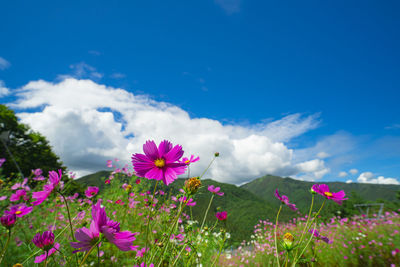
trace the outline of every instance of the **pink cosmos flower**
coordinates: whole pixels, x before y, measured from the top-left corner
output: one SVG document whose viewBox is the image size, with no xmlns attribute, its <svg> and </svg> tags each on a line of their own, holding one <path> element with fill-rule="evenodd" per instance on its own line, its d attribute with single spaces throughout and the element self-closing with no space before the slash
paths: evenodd
<svg viewBox="0 0 400 267">
<path fill-rule="evenodd" d="M 179 162 L 184 152 L 179 144 L 173 147 L 171 142 L 164 140 L 159 144 L 158 149 L 154 141 L 147 141 L 143 146 L 143 150 L 145 154 L 141 154 L 137 153 L 132 155 L 132 162 L 137 175 L 140 177 L 144 177 L 148 179 L 162 180 L 167 186 L 176 179 L 178 175 L 185 173 L 187 165 L 184 163 Z"/>
<path fill-rule="evenodd" d="M 7 214 L 3 216 L 0 219 L 1 224 L 5 227 L 9 229 L 15 224 L 16 220 L 16 215 L 14 214 Z"/>
<path fill-rule="evenodd" d="M 183 157 L 181 161 L 179 162 L 184 163 L 187 165 L 191 165 L 189 164 L 199 161 L 199 160 L 200 159 L 198 155 L 195 159 L 194 155 L 191 155 L 190 159 L 186 157 Z"/>
<path fill-rule="evenodd" d="M 328 185 L 324 184 L 319 184 L 321 185 L 315 184 L 312 186 L 312 190 L 321 195 L 327 198 L 327 199 L 331 199 L 337 203 L 337 204 L 341 205 L 343 200 L 347 200 L 349 198 L 345 198 L 345 193 L 343 190 L 336 193 L 333 193 L 329 191 L 329 189 Z"/>
<path fill-rule="evenodd" d="M 6 160 L 5 158 L 0 158 L 0 167 L 3 165 Z"/>
<path fill-rule="evenodd" d="M 209 191 L 214 194 L 216 194 L 220 196 L 223 196 L 224 194 L 224 192 L 218 192 L 220 191 L 220 187 L 215 187 L 214 185 L 210 185 L 209 187 L 208 185 L 208 191 Z"/>
<path fill-rule="evenodd" d="M 7 198 L 7 196 L 1 196 L 0 199 L 0 201 L 6 200 Z"/>
<path fill-rule="evenodd" d="M 146 265 L 146 264 L 147 263 L 143 262 L 139 265 L 134 265 L 134 267 L 154 267 L 154 265 L 152 262 L 150 265 Z"/>
<path fill-rule="evenodd" d="M 29 214 L 33 209 L 33 207 L 32 206 L 28 207 L 25 203 L 22 203 L 15 205 L 11 207 L 10 206 L 10 210 L 5 210 L 5 213 L 8 214 L 14 214 L 18 217 L 22 217 L 25 215 Z"/>
<path fill-rule="evenodd" d="M 112 164 L 112 160 L 107 160 L 107 167 L 112 168 L 113 167 Z"/>
<path fill-rule="evenodd" d="M 223 221 L 225 221 L 227 218 L 227 212 L 225 211 L 221 211 L 223 212 L 218 212 L 214 215 L 216 216 L 218 220 Z"/>
<path fill-rule="evenodd" d="M 308 231 L 316 237 L 316 238 L 321 240 L 328 244 L 332 244 L 333 242 L 331 240 L 330 241 L 328 237 L 325 237 L 321 235 L 320 234 L 316 229 L 311 229 Z"/>
<path fill-rule="evenodd" d="M 195 206 L 196 204 L 196 202 L 192 199 L 194 198 L 190 198 L 186 204 L 188 206 Z M 179 198 L 179 202 L 184 202 L 188 199 L 184 196 Z"/>
<path fill-rule="evenodd" d="M 22 183 L 16 183 L 10 188 L 13 190 L 17 190 L 18 188 L 22 188 L 26 190 L 26 191 L 30 191 L 30 190 L 29 186 L 26 186 L 27 181 L 28 183 L 28 178 L 25 178 Z"/>
<path fill-rule="evenodd" d="M 106 214 L 105 209 L 100 206 L 102 200 L 99 200 L 96 205 L 92 205 L 92 220 L 91 224 L 90 229 L 84 227 L 77 230 L 75 236 L 79 242 L 71 242 L 71 246 L 79 250 L 73 252 L 89 250 L 98 240 L 100 233 L 104 235 L 108 241 L 118 247 L 120 250 L 125 251 L 136 250 L 139 246 L 133 246 L 132 242 L 137 239 L 134 237 L 139 233 L 132 233 L 129 231 L 125 231 L 121 232 L 119 227 L 120 223 L 109 219 Z"/>
<path fill-rule="evenodd" d="M 33 180 L 40 181 L 45 180 L 45 177 L 41 175 L 42 173 L 42 171 L 39 167 L 38 169 L 32 170 L 32 174 L 34 175 Z"/>
<path fill-rule="evenodd" d="M 46 200 L 53 191 L 54 190 L 58 188 L 62 188 L 63 184 L 61 180 L 62 174 L 62 170 L 58 170 L 58 174 L 54 171 L 50 171 L 49 174 L 49 180 L 47 184 L 43 186 L 44 191 L 34 192 L 32 194 L 32 198 L 36 199 L 37 200 L 31 203 L 35 206 L 40 204 L 45 200 Z"/>
<path fill-rule="evenodd" d="M 41 255 L 36 257 L 34 263 L 39 263 L 45 260 L 55 252 L 59 250 L 60 245 L 61 244 L 57 243 L 54 244 L 54 234 L 50 231 L 46 231 L 42 233 L 44 234 L 37 233 L 32 240 L 32 241 L 38 248 L 42 249 L 46 252 L 45 253 Z"/>
<path fill-rule="evenodd" d="M 17 190 L 16 193 L 15 193 L 10 196 L 10 200 L 11 202 L 15 202 L 19 201 L 22 196 L 25 200 L 26 195 L 26 191 L 23 189 L 19 189 L 21 190 Z"/>
<path fill-rule="evenodd" d="M 89 186 L 85 192 L 85 194 L 87 198 L 91 198 L 95 196 L 99 191 L 99 188 L 94 186 L 92 187 L 93 186 Z"/>
<path fill-rule="evenodd" d="M 286 205 L 291 209 L 294 211 L 299 210 L 295 207 L 297 206 L 294 204 L 289 203 L 289 200 L 287 196 L 285 195 L 280 196 L 277 188 L 274 194 L 276 198 L 277 197 L 280 201 Z"/>
</svg>

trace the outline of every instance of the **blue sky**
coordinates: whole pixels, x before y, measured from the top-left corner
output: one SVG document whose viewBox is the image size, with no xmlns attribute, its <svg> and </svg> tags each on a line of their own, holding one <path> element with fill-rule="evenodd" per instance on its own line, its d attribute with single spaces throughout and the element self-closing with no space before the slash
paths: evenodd
<svg viewBox="0 0 400 267">
<path fill-rule="evenodd" d="M 400 33 L 400 3 L 395 1 L 378 2 L 374 1 L 301 1 L 283 1 L 208 0 L 204 1 L 34 1 L 3 1 L 0 5 L 0 30 L 2 38 L 0 45 L 0 87 L 9 92 L 0 99 L 1 103 L 15 104 L 14 108 L 19 112 L 43 110 L 43 106 L 55 104 L 45 102 L 40 105 L 22 105 L 20 100 L 33 94 L 18 94 L 17 90 L 31 82 L 41 80 L 56 84 L 68 77 L 76 79 L 90 79 L 97 84 L 123 89 L 157 103 L 168 103 L 187 112 L 191 118 L 205 118 L 249 129 L 280 120 L 291 114 L 299 114 L 301 119 L 292 122 L 298 126 L 304 118 L 311 118 L 312 122 L 300 133 L 277 141 L 294 150 L 293 164 L 314 159 L 318 153 L 328 172 L 320 179 L 327 180 L 356 181 L 365 172 L 372 179 L 379 177 L 400 179 L 400 75 Z M 357 173 L 350 175 L 349 169 L 358 169 Z M 44 133 L 52 142 L 51 133 Z M 288 172 L 301 178 L 301 174 Z M 32 127 L 40 130 L 40 124 Z M 60 153 L 67 153 L 59 147 Z"/>
</svg>

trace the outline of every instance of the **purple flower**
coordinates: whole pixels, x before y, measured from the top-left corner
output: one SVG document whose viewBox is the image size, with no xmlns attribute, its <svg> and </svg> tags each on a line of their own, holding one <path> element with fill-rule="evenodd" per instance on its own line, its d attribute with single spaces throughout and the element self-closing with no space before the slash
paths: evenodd
<svg viewBox="0 0 400 267">
<path fill-rule="evenodd" d="M 132 162 L 137 175 L 140 177 L 144 177 L 148 179 L 162 180 L 167 186 L 177 178 L 177 176 L 183 174 L 186 170 L 187 164 L 179 162 L 184 152 L 179 144 L 173 147 L 171 142 L 164 140 L 159 144 L 158 149 L 154 141 L 147 141 L 143 146 L 143 150 L 145 154 L 141 154 L 137 153 L 132 155 Z"/>
<path fill-rule="evenodd" d="M 45 252 L 46 253 L 36 257 L 34 263 L 39 263 L 43 261 L 59 249 L 59 243 L 54 244 L 54 233 L 50 231 L 46 231 L 41 234 L 37 233 L 32 240 L 33 243 L 39 248 L 45 251 Z"/>
<path fill-rule="evenodd" d="M 95 222 L 93 220 L 90 225 L 90 230 L 85 227 L 83 227 L 79 229 L 75 232 L 75 237 L 78 242 L 72 242 L 70 243 L 72 247 L 78 249 L 72 252 L 74 253 L 82 251 L 89 251 L 91 247 L 97 243 L 99 238 L 99 234 L 100 234 L 99 230 L 96 226 Z"/>
<path fill-rule="evenodd" d="M 0 199 L 0 201 L 6 200 L 7 198 L 7 196 L 1 196 Z"/>
<path fill-rule="evenodd" d="M 345 193 L 343 190 L 336 193 L 333 193 L 329 191 L 329 189 L 328 185 L 324 184 L 319 184 L 321 185 L 315 184 L 312 186 L 312 190 L 321 195 L 327 198 L 327 199 L 331 199 L 337 203 L 337 204 L 341 205 L 343 200 L 347 200 L 349 198 L 345 198 Z"/>
<path fill-rule="evenodd" d="M 106 214 L 105 209 L 100 206 L 102 200 L 99 200 L 96 205 L 92 205 L 92 221 L 89 229 L 84 227 L 77 230 L 75 236 L 79 242 L 71 242 L 71 246 L 79 250 L 73 252 L 89 250 L 98 240 L 100 233 L 104 235 L 108 241 L 118 247 L 120 250 L 125 251 L 135 250 L 138 246 L 133 246 L 132 242 L 137 239 L 134 237 L 139 233 L 132 233 L 129 231 L 120 232 L 120 223 L 109 219 Z"/>
<path fill-rule="evenodd" d="M 223 221 L 225 221 L 227 218 L 227 212 L 225 211 L 221 211 L 223 212 L 218 212 L 214 215 L 216 216 L 218 220 Z"/>
<path fill-rule="evenodd" d="M 308 231 L 312 234 L 317 238 L 327 243 L 328 244 L 334 243 L 332 241 L 327 238 L 329 237 L 325 237 L 321 235 L 320 234 L 316 229 L 311 229 Z"/>
<path fill-rule="evenodd" d="M 112 160 L 107 160 L 106 165 L 107 163 L 107 167 L 112 168 L 113 167 L 112 162 Z"/>
<path fill-rule="evenodd" d="M 85 194 L 87 198 L 91 198 L 95 196 L 99 191 L 99 188 L 94 186 L 94 187 L 89 186 L 85 192 Z"/>
<path fill-rule="evenodd" d="M 190 159 L 186 157 L 183 157 L 181 161 L 178 162 L 185 163 L 186 165 L 190 165 L 192 163 L 199 161 L 199 160 L 200 159 L 198 155 L 195 159 L 194 155 L 191 155 Z"/>
<path fill-rule="evenodd" d="M 209 187 L 208 185 L 208 191 L 213 192 L 211 193 L 216 194 L 220 196 L 222 196 L 225 194 L 222 192 L 218 192 L 220 191 L 220 187 L 215 187 L 214 185 L 210 185 Z"/>
<path fill-rule="evenodd" d="M 42 173 L 42 171 L 39 167 L 38 169 L 32 170 L 32 174 L 34 175 L 33 180 L 40 181 L 45 180 L 45 177 L 41 175 Z"/>
<path fill-rule="evenodd" d="M 154 265 L 152 262 L 150 265 L 146 265 L 146 264 L 147 263 L 143 262 L 139 265 L 134 265 L 134 267 L 154 267 Z"/>
<path fill-rule="evenodd" d="M 28 183 L 28 178 L 25 178 L 22 183 L 16 183 L 10 188 L 13 190 L 17 190 L 15 189 L 22 188 L 26 190 L 26 191 L 30 191 L 30 190 L 29 186 L 26 186 L 27 181 Z"/>
<path fill-rule="evenodd" d="M 16 205 L 15 205 L 10 208 L 10 210 L 6 210 L 5 213 L 8 214 L 14 214 L 18 217 L 23 217 L 25 215 L 30 213 L 33 209 L 33 207 L 29 206 L 31 207 L 26 206 L 26 204 L 25 203 L 21 203 Z"/>
<path fill-rule="evenodd" d="M 36 199 L 37 200 L 31 203 L 35 206 L 40 204 L 49 197 L 52 192 L 59 187 L 62 188 L 63 185 L 61 180 L 62 174 L 62 170 L 58 170 L 58 174 L 54 171 L 50 171 L 49 174 L 49 180 L 47 184 L 43 186 L 44 191 L 34 192 L 32 194 L 32 198 Z"/>
<path fill-rule="evenodd" d="M 15 224 L 16 220 L 16 215 L 14 214 L 7 214 L 3 216 L 0 219 L 1 224 L 5 227 L 9 229 Z"/>
<path fill-rule="evenodd" d="M 5 158 L 0 158 L 0 167 L 3 165 L 6 160 Z"/>
<path fill-rule="evenodd" d="M 10 200 L 11 202 L 15 202 L 19 201 L 21 197 L 26 197 L 26 191 L 23 189 L 19 189 L 21 190 L 17 190 L 16 193 L 15 193 L 10 196 Z"/>
<path fill-rule="evenodd" d="M 294 211 L 299 210 L 295 207 L 297 206 L 294 204 L 289 203 L 289 200 L 287 196 L 285 195 L 280 196 L 277 188 L 274 194 L 276 198 L 277 197 L 280 201 L 286 205 L 291 209 Z"/>
</svg>

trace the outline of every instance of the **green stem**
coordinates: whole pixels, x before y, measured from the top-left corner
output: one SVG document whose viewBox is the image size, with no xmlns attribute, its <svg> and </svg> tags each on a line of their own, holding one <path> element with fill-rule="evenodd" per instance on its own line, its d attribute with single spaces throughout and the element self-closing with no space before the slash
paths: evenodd
<svg viewBox="0 0 400 267">
<path fill-rule="evenodd" d="M 79 265 L 79 267 L 83 266 L 84 262 L 86 261 L 88 257 L 95 247 L 97 247 L 101 240 L 100 238 L 90 249 L 85 255 L 83 259 Z"/>
<path fill-rule="evenodd" d="M 48 251 L 45 251 L 45 260 L 44 267 L 47 267 L 47 259 Z"/>
<path fill-rule="evenodd" d="M 11 229 L 9 229 L 8 232 L 8 237 L 5 245 L 1 254 L 0 263 L 1 263 L 6 253 L 6 251 L 8 247 L 11 237 Z"/>
<path fill-rule="evenodd" d="M 67 201 L 64 195 L 60 192 L 59 193 L 62 197 L 65 203 L 67 210 L 68 217 L 70 228 L 72 240 L 75 241 L 75 240 L 72 224 L 69 208 Z"/>
<path fill-rule="evenodd" d="M 306 245 L 303 249 L 298 258 L 294 263 L 295 265 L 296 263 L 301 257 L 304 253 L 306 249 L 310 243 L 314 235 L 312 233 L 310 237 L 310 238 Z M 316 223 L 314 223 L 314 227 L 313 231 L 315 231 L 316 225 Z"/>
<path fill-rule="evenodd" d="M 200 231 L 202 230 L 207 216 L 208 214 L 208 212 L 211 206 L 212 200 L 213 202 L 214 194 L 212 194 L 212 197 L 210 199 L 209 204 L 204 216 L 200 229 Z"/>
<path fill-rule="evenodd" d="M 175 265 L 179 259 L 179 258 L 186 246 L 186 244 L 184 244 L 183 243 L 182 248 L 178 254 L 175 260 L 172 265 L 172 266 L 176 266 Z"/>
<path fill-rule="evenodd" d="M 304 227 L 300 238 L 298 244 L 298 246 L 302 243 L 303 239 L 305 233 L 307 228 L 308 228 L 308 224 L 311 216 L 314 202 L 315 195 L 313 194 L 312 196 L 312 200 L 309 212 L 306 223 Z M 294 257 L 295 258 L 296 258 L 298 253 L 298 249 L 296 249 L 296 253 Z"/>
<path fill-rule="evenodd" d="M 149 230 L 150 226 L 150 222 L 152 215 L 153 207 L 153 203 L 156 190 L 156 189 L 158 185 L 159 181 L 158 179 L 154 188 L 152 197 L 149 207 L 150 208 L 149 215 L 147 222 L 146 230 L 145 247 L 145 263 L 147 258 L 148 237 Z"/>
<path fill-rule="evenodd" d="M 216 266 L 215 265 L 218 261 L 222 252 L 222 250 L 226 240 L 226 232 L 224 232 L 224 238 L 219 250 L 219 252 L 217 256 L 212 265 L 212 266 Z"/>
<path fill-rule="evenodd" d="M 275 246 L 276 254 L 276 258 L 278 266 L 280 266 L 279 255 L 277 241 L 277 235 L 278 221 L 279 215 L 281 211 L 282 207 L 282 205 L 280 205 L 280 207 L 276 217 L 276 221 L 274 235 Z"/>
<path fill-rule="evenodd" d="M 97 260 L 98 258 L 97 264 L 98 262 L 98 267 L 100 267 L 100 256 L 99 243 L 97 245 Z"/>
<path fill-rule="evenodd" d="M 203 176 L 211 166 L 215 160 L 216 159 L 215 155 L 214 157 L 211 162 L 210 162 L 208 166 L 201 175 L 200 177 L 199 175 L 199 179 L 201 179 Z"/>
</svg>

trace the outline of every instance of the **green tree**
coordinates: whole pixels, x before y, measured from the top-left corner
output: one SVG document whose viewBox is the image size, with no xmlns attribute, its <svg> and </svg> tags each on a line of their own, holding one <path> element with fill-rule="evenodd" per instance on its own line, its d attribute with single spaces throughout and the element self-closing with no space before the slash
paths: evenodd
<svg viewBox="0 0 400 267">
<path fill-rule="evenodd" d="M 0 158 L 6 158 L 7 160 L 3 165 L 2 174 L 7 177 L 16 177 L 20 171 L 26 177 L 30 175 L 33 169 L 40 168 L 43 170 L 44 175 L 46 175 L 48 171 L 53 170 L 61 169 L 64 171 L 66 170 L 59 158 L 53 151 L 46 138 L 39 133 L 35 132 L 27 125 L 20 123 L 13 110 L 4 105 L 0 105 L 0 148 Z M 10 155 L 10 152 L 13 156 L 13 159 Z M 18 170 L 17 164 L 19 166 L 20 170 Z"/>
</svg>

